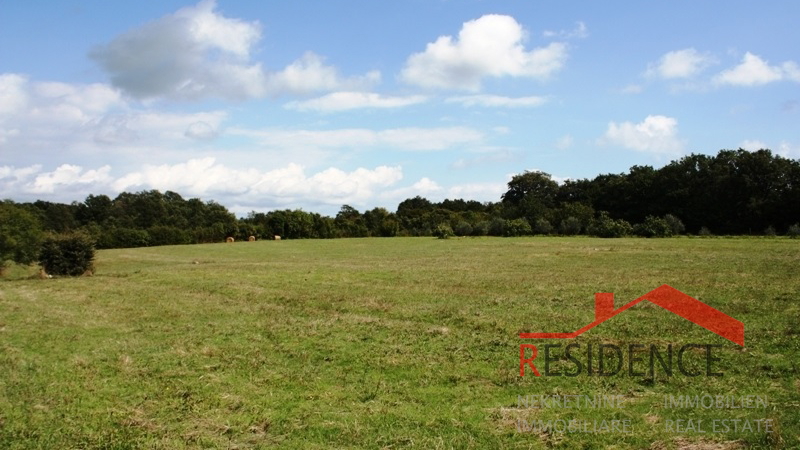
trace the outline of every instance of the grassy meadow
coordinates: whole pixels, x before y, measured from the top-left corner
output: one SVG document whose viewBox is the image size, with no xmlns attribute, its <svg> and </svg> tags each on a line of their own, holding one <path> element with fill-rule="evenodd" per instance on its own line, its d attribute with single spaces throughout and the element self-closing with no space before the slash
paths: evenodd
<svg viewBox="0 0 800 450">
<path fill-rule="evenodd" d="M 0 448 L 163 449 L 204 448 L 510 448 L 722 449 L 743 448 L 800 448 L 800 241 L 780 238 L 729 238 L 614 239 L 533 237 L 529 238 L 387 238 L 243 242 L 98 251 L 95 276 L 41 280 L 35 268 L 13 267 L 0 281 Z M 647 301 L 572 340 L 577 343 L 656 344 L 661 349 L 686 343 L 719 344 L 717 368 L 724 376 L 617 376 L 519 377 L 519 358 L 520 332 L 571 332 L 594 320 L 594 292 L 614 292 L 618 307 L 666 283 L 745 323 L 744 349 Z M 520 420 L 629 420 L 633 432 L 519 432 Z M 622 395 L 624 408 L 532 408 L 519 405 L 520 395 Z M 766 408 L 666 408 L 664 395 L 757 395 L 769 399 Z M 670 431 L 669 420 L 770 419 L 773 431 Z"/>
</svg>

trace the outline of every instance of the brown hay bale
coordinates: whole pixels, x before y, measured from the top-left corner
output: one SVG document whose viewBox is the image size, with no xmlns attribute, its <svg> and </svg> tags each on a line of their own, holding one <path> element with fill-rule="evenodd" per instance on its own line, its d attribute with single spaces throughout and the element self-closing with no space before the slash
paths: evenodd
<svg viewBox="0 0 800 450">
<path fill-rule="evenodd" d="M 253 235 L 249 236 L 248 240 L 249 242 L 253 242 L 257 240 L 256 239 L 255 236 L 251 236 Z"/>
<path fill-rule="evenodd" d="M 234 242 L 234 238 L 232 237 L 227 237 L 226 239 L 226 243 L 232 243 Z"/>
<path fill-rule="evenodd" d="M 281 236 L 277 235 L 275 235 L 274 238 L 274 240 L 279 241 L 281 240 Z"/>
</svg>

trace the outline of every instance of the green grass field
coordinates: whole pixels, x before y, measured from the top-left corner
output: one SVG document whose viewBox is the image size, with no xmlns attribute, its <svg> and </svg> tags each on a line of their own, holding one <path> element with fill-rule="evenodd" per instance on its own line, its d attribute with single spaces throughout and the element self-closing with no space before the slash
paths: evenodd
<svg viewBox="0 0 800 450">
<path fill-rule="evenodd" d="M 238 243 L 98 251 L 95 277 L 35 280 L 36 269 L 13 268 L 0 282 L 0 448 L 518 448 L 717 449 L 740 448 L 800 448 L 800 241 L 785 239 L 697 239 L 487 238 L 438 240 L 430 238 L 376 238 Z M 594 321 L 594 292 L 614 292 L 618 306 L 666 283 L 744 322 L 746 347 L 742 348 L 651 303 L 642 303 L 573 340 L 578 343 L 655 344 L 662 348 L 690 343 L 720 344 L 717 367 L 723 377 L 635 376 L 519 377 L 519 360 L 520 332 L 570 332 Z M 629 420 L 633 432 L 519 432 L 520 420 Z M 769 403 L 759 408 L 666 408 L 664 395 L 762 395 Z M 518 398 L 531 395 L 619 395 L 623 408 L 525 408 Z M 682 419 L 712 421 L 716 419 L 770 419 L 773 432 L 732 430 L 727 432 L 671 431 L 666 424 Z"/>
</svg>

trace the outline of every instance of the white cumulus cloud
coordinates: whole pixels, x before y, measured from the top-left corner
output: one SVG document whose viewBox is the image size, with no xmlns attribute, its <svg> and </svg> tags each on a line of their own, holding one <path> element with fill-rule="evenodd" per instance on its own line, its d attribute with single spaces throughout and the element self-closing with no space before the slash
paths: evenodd
<svg viewBox="0 0 800 450">
<path fill-rule="evenodd" d="M 2 74 L 0 77 L 0 121 L 4 115 L 11 115 L 21 110 L 27 103 L 27 94 L 26 89 L 27 79 L 23 76 L 16 74 Z"/>
<path fill-rule="evenodd" d="M 135 97 L 146 98 L 165 96 L 183 98 L 197 98 L 205 96 L 216 96 L 237 98 L 264 95 L 264 74 L 259 65 L 250 63 L 249 59 L 252 48 L 261 36 L 260 24 L 224 17 L 216 12 L 216 3 L 212 0 L 205 0 L 194 6 L 188 7 L 120 35 L 107 44 L 94 49 L 90 54 L 110 75 L 113 84 Z"/>
<path fill-rule="evenodd" d="M 422 95 L 398 96 L 386 96 L 376 93 L 352 91 L 346 91 L 342 92 L 336 92 L 320 97 L 308 100 L 290 102 L 284 105 L 285 108 L 301 111 L 331 112 L 367 108 L 376 108 L 380 109 L 399 108 L 416 104 L 422 103 L 427 101 L 427 97 Z"/>
<path fill-rule="evenodd" d="M 800 82 L 800 69 L 796 63 L 792 61 L 788 61 L 779 66 L 773 66 L 758 56 L 747 51 L 740 64 L 730 69 L 724 71 L 715 76 L 713 80 L 716 84 L 724 85 L 743 86 L 755 86 L 783 80 L 787 80 Z"/>
<path fill-rule="evenodd" d="M 26 167 L 0 166 L 0 188 L 18 198 L 41 198 L 44 194 L 49 200 L 66 202 L 84 198 L 88 195 L 104 193 L 113 196 L 123 191 L 129 192 L 153 189 L 175 191 L 185 195 L 217 200 L 224 204 L 248 205 L 264 209 L 303 205 L 325 205 L 362 204 L 380 195 L 384 190 L 393 186 L 404 177 L 401 166 L 379 166 L 371 169 L 363 167 L 348 171 L 332 167 L 309 174 L 304 166 L 293 163 L 276 169 L 263 171 L 255 168 L 236 168 L 221 163 L 212 157 L 190 159 L 184 163 L 155 165 L 146 165 L 115 178 L 111 174 L 111 168 L 108 164 L 93 170 L 72 164 L 63 164 L 51 171 L 43 171 L 41 164 Z"/>
<path fill-rule="evenodd" d="M 703 70 L 715 62 L 715 60 L 709 53 L 702 53 L 693 48 L 688 48 L 669 52 L 662 56 L 658 62 L 649 66 L 647 72 L 648 75 L 661 77 L 667 79 L 691 77 Z"/>
<path fill-rule="evenodd" d="M 683 153 L 684 143 L 678 136 L 677 119 L 661 115 L 649 115 L 641 123 L 624 122 L 619 124 L 611 122 L 601 142 L 608 143 L 639 151 L 658 154 L 673 155 Z"/>
<path fill-rule="evenodd" d="M 309 52 L 280 71 L 270 72 L 259 62 L 252 61 L 253 50 L 262 37 L 260 23 L 225 17 L 217 11 L 215 0 L 203 0 L 198 5 L 182 8 L 176 12 L 119 35 L 110 42 L 91 51 L 90 55 L 110 76 L 112 84 L 135 98 L 145 99 L 166 97 L 187 100 L 211 97 L 237 100 L 289 93 L 300 93 L 358 87 L 373 84 L 381 79 L 379 72 L 375 71 L 360 77 L 343 78 L 334 67 L 325 64 L 322 57 Z"/>
<path fill-rule="evenodd" d="M 512 16 L 491 14 L 465 23 L 456 38 L 449 36 L 441 36 L 434 42 L 428 44 L 424 52 L 414 54 L 409 57 L 401 73 L 401 79 L 408 83 L 428 88 L 446 88 L 479 91 L 483 78 L 508 76 L 546 79 L 562 68 L 567 58 L 567 44 L 555 42 L 529 51 L 525 49 L 526 31 Z"/>
<path fill-rule="evenodd" d="M 480 94 L 474 95 L 451 97 L 445 100 L 448 103 L 459 103 L 466 107 L 478 106 L 487 107 L 508 107 L 512 108 L 533 107 L 541 106 L 547 102 L 546 98 L 538 96 L 514 97 L 510 97 L 494 95 Z"/>
</svg>

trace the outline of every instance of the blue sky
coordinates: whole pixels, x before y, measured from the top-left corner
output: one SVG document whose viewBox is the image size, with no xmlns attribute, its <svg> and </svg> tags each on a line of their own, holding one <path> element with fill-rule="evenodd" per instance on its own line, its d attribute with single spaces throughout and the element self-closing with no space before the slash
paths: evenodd
<svg viewBox="0 0 800 450">
<path fill-rule="evenodd" d="M 768 149 L 790 158 L 800 158 L 800 43 L 799 2 L 706 2 L 332 1 L 261 2 L 224 0 L 195 2 L 0 1 L 0 196 L 17 200 L 81 201 L 89 194 L 157 189 L 220 202 L 239 214 L 291 207 L 333 215 L 345 203 L 362 210 L 380 205 L 392 210 L 405 198 L 498 200 L 512 174 L 541 169 L 559 180 L 623 172 L 635 165 L 661 166 L 688 153 L 714 154 L 722 148 Z"/>
</svg>

